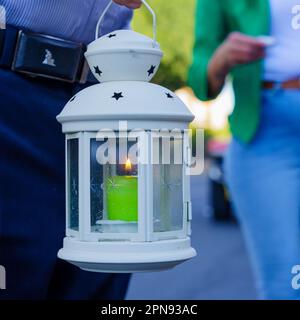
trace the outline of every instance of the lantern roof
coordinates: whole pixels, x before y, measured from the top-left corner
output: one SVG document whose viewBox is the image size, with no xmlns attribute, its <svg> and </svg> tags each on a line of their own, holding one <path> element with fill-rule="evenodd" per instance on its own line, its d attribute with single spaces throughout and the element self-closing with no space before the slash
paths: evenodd
<svg viewBox="0 0 300 320">
<path fill-rule="evenodd" d="M 147 82 L 137 81 L 116 81 L 97 84 L 87 88 L 76 94 L 66 105 L 62 112 L 57 116 L 57 120 L 63 125 L 63 132 L 89 131 L 88 130 L 96 131 L 104 127 L 114 129 L 118 124 L 118 120 L 126 120 L 130 122 L 134 129 L 139 128 L 145 129 L 178 128 L 186 128 L 187 123 L 191 122 L 195 118 L 179 97 L 171 91 L 161 86 Z"/>
<path fill-rule="evenodd" d="M 150 81 L 156 73 L 160 64 L 163 54 L 157 41 L 139 33 L 129 30 L 118 30 L 106 35 L 105 35 L 89 44 L 85 56 L 92 72 L 99 82 L 131 80 L 142 81 Z"/>
</svg>

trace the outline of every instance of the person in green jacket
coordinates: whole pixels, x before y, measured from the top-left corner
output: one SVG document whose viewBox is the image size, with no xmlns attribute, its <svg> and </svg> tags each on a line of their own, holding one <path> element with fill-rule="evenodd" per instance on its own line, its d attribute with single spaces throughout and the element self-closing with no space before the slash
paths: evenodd
<svg viewBox="0 0 300 320">
<path fill-rule="evenodd" d="M 196 32 L 193 62 L 189 74 L 189 83 L 201 100 L 209 100 L 215 98 L 223 88 L 227 76 L 231 74 L 235 96 L 235 108 L 229 119 L 233 138 L 225 159 L 225 175 L 237 215 L 241 223 L 256 276 L 260 297 L 268 299 L 300 299 L 300 294 L 295 279 L 295 265 L 300 265 L 300 82 L 300 8 L 298 0 L 197 0 Z"/>
</svg>

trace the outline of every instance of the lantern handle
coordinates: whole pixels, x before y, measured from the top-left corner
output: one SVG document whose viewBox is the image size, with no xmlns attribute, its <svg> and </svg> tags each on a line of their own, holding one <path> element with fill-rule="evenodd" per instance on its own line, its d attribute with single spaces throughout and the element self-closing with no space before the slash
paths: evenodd
<svg viewBox="0 0 300 320">
<path fill-rule="evenodd" d="M 157 34 L 156 30 L 157 30 L 156 16 L 154 11 L 146 1 L 147 0 L 141 0 L 141 1 L 151 13 L 153 18 L 153 47 L 156 47 L 156 43 Z M 99 29 L 105 15 L 111 6 L 113 2 L 113 0 L 110 0 L 110 1 L 104 10 L 99 19 L 96 26 L 95 37 L 96 41 L 99 37 Z"/>
</svg>

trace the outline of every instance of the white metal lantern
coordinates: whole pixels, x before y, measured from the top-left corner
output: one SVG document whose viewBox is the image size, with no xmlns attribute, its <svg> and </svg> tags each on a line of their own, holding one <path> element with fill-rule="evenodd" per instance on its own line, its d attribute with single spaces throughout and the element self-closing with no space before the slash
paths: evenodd
<svg viewBox="0 0 300 320">
<path fill-rule="evenodd" d="M 165 88 L 148 82 L 157 71 L 162 55 L 154 33 L 154 40 L 130 30 L 120 30 L 99 38 L 89 45 L 86 55 L 91 70 L 101 83 L 83 90 L 71 99 L 57 118 L 61 124 L 66 137 L 66 235 L 63 248 L 59 251 L 58 256 L 87 271 L 104 272 L 128 272 L 149 271 L 167 269 L 193 257 L 196 253 L 190 243 L 191 205 L 189 176 L 186 172 L 190 156 L 189 139 L 185 130 L 193 119 L 192 115 L 180 99 L 172 92 Z M 154 13 L 147 3 L 143 2 L 154 16 L 154 31 L 156 26 Z M 169 156 L 163 149 L 164 144 L 169 146 Z M 106 11 L 108 6 L 99 21 L 99 26 Z"/>
</svg>

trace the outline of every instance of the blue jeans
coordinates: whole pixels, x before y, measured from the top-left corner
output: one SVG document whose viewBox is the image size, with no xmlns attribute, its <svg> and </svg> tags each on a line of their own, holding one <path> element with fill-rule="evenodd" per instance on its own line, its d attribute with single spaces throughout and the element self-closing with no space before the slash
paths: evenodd
<svg viewBox="0 0 300 320">
<path fill-rule="evenodd" d="M 86 272 L 64 261 L 57 259 L 57 251 L 61 248 L 65 229 L 64 136 L 61 131 L 61 126 L 56 120 L 56 116 L 77 89 L 74 85 L 39 79 L 31 79 L 0 69 L 0 135 L 1 139 L 0 152 L 0 264 L 6 268 L 7 278 L 7 290 L 0 290 L 0 299 L 123 299 L 126 292 L 129 276 L 124 274 L 101 274 Z"/>
<path fill-rule="evenodd" d="M 245 144 L 233 139 L 225 161 L 225 175 L 237 215 L 243 230 L 247 246 L 254 269 L 261 299 L 300 299 L 300 290 L 293 290 L 291 283 L 293 276 L 291 270 L 293 266 L 300 263 L 300 90 L 267 90 L 262 93 L 261 125 L 254 140 L 249 144 Z"/>
</svg>

